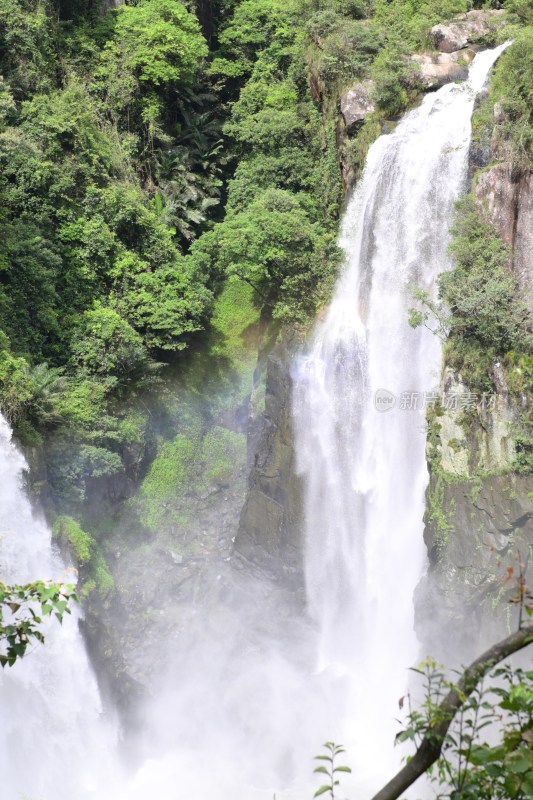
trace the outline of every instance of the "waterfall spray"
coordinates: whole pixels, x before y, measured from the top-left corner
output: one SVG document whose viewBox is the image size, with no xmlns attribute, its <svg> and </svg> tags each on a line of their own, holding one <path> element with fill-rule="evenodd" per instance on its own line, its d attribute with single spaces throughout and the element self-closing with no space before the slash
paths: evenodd
<svg viewBox="0 0 533 800">
<path fill-rule="evenodd" d="M 78 628 L 78 613 L 74 611 L 73 615 L 65 617 L 62 625 L 52 618 L 45 627 L 46 644 L 32 646 L 22 660 L 0 672 L 0 768 L 3 799 L 30 798 L 34 800 L 82 800 L 102 797 L 99 793 L 110 777 L 108 757 L 116 742 L 113 726 L 104 722 L 98 690 Z M 10 429 L 4 418 L 0 416 L 0 576 L 4 583 L 25 583 L 40 578 L 72 583 L 76 576 L 52 549 L 50 532 L 44 521 L 35 516 L 23 488 L 24 458 L 12 442 Z"/>
</svg>

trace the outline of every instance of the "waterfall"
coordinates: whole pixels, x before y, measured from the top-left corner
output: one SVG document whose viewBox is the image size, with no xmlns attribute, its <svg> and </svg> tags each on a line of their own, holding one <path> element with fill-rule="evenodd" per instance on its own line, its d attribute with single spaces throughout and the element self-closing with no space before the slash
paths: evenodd
<svg viewBox="0 0 533 800">
<path fill-rule="evenodd" d="M 0 672 L 0 769 L 3 799 L 10 800 L 76 800 L 101 797 L 99 790 L 111 778 L 107 758 L 115 743 L 113 724 L 104 722 L 98 690 L 78 628 L 78 615 L 75 611 L 71 616 L 66 615 L 62 625 L 52 618 L 44 627 L 45 645 L 33 644 L 23 659 Z M 35 516 L 23 488 L 24 458 L 11 441 L 11 432 L 4 418 L 0 416 L 0 579 L 6 583 L 25 583 L 40 578 L 73 583 L 75 578 L 52 548 L 50 532 L 44 521 Z"/>
<path fill-rule="evenodd" d="M 409 667 L 419 659 L 419 645 L 414 630 L 413 593 L 426 565 L 423 535 L 424 496 L 428 478 L 425 457 L 425 403 L 435 401 L 430 394 L 439 383 L 440 351 L 438 339 L 424 328 L 412 330 L 407 322 L 413 283 L 434 295 L 437 276 L 449 266 L 447 249 L 454 204 L 466 184 L 473 103 L 504 46 L 476 55 L 466 84 L 450 84 L 425 97 L 420 107 L 406 114 L 391 134 L 381 136 L 370 149 L 362 178 L 346 212 L 340 240 L 346 262 L 325 318 L 317 326 L 309 351 L 295 366 L 294 412 L 298 469 L 304 480 L 306 540 L 306 582 L 309 608 L 320 636 L 318 670 L 345 678 L 344 723 L 334 735 L 350 747 L 357 782 L 367 791 L 376 790 L 398 765 L 399 756 L 383 748 L 394 739 L 399 698 L 405 693 Z"/>
<path fill-rule="evenodd" d="M 198 626 L 195 647 L 184 636 L 171 643 L 186 664 L 171 663 L 172 693 L 162 691 L 145 731 L 146 755 L 126 780 L 115 772 L 117 734 L 113 722 L 106 721 L 75 613 L 62 622 L 48 621 L 45 646 L 36 645 L 13 668 L 0 671 L 0 770 L 5 800 L 144 800 L 147 796 L 227 800 L 276 796 L 301 800 L 312 795 L 311 757 L 327 737 L 347 744 L 361 799 L 389 778 L 399 759 L 385 748 L 394 739 L 396 702 L 405 691 L 408 667 L 418 660 L 419 646 L 413 630 L 413 591 L 423 572 L 425 559 L 422 537 L 426 475 L 423 398 L 438 382 L 440 353 L 438 341 L 425 330 L 411 330 L 407 323 L 411 282 L 433 293 L 437 275 L 449 265 L 446 253 L 453 203 L 465 185 L 472 105 L 502 47 L 476 56 L 466 85 L 449 85 L 430 96 L 370 149 L 363 178 L 346 212 L 341 242 L 347 258 L 333 300 L 306 353 L 294 366 L 294 412 L 298 468 L 304 480 L 307 539 L 306 576 L 309 609 L 319 637 L 317 666 L 309 665 L 308 626 L 282 619 L 273 634 L 265 623 L 264 591 L 259 587 L 257 605 L 237 591 L 239 615 L 235 612 L 232 632 L 227 608 L 207 626 Z M 0 416 L 0 579 L 7 583 L 38 579 L 71 580 L 44 522 L 32 510 L 23 488 L 24 459 L 11 441 L 9 426 Z"/>
</svg>

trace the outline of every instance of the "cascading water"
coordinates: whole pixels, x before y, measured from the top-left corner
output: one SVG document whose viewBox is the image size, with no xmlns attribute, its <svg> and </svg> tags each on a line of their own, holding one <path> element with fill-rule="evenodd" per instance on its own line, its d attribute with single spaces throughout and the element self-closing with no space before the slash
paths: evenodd
<svg viewBox="0 0 533 800">
<path fill-rule="evenodd" d="M 36 644 L 23 659 L 0 673 L 0 754 L 1 796 L 6 800 L 68 800 L 101 797 L 98 792 L 110 777 L 107 762 L 110 745 L 115 746 L 113 726 L 103 721 L 101 704 L 95 678 L 90 668 L 75 614 L 65 617 L 62 625 L 51 619 L 45 630 L 46 641 L 44 646 Z M 23 488 L 24 459 L 11 441 L 11 432 L 5 420 L 0 416 L 0 576 L 4 583 L 25 583 L 39 578 L 73 582 L 73 576 L 52 549 L 50 533 L 44 522 L 34 516 Z"/>
<path fill-rule="evenodd" d="M 307 532 L 307 587 L 309 607 L 319 632 L 319 670 L 309 663 L 312 646 L 306 624 L 281 621 L 276 630 L 264 626 L 263 586 L 252 609 L 249 594 L 238 595 L 236 614 L 220 613 L 221 626 L 206 626 L 202 642 L 184 638 L 171 645 L 182 650 L 169 668 L 171 682 L 146 717 L 144 762 L 130 767 L 130 778 L 122 781 L 106 758 L 114 753 L 115 729 L 104 721 L 97 688 L 74 617 L 48 626 L 45 647 L 38 646 L 14 667 L 0 673 L 0 759 L 2 798 L 42 800 L 143 800 L 150 793 L 169 800 L 192 796 L 198 800 L 281 797 L 302 800 L 310 795 L 310 759 L 326 737 L 348 744 L 361 798 L 384 782 L 398 762 L 386 749 L 394 737 L 394 706 L 405 688 L 407 668 L 417 659 L 418 644 L 413 631 L 413 591 L 424 567 L 422 524 L 426 478 L 423 413 L 400 408 L 402 392 L 407 406 L 436 383 L 439 361 L 439 344 L 427 331 L 411 330 L 406 323 L 410 281 L 431 291 L 438 273 L 446 267 L 447 232 L 454 202 L 465 182 L 471 115 L 475 97 L 502 48 L 476 56 L 467 85 L 443 87 L 371 147 L 362 183 L 347 210 L 342 239 L 347 261 L 327 316 L 318 327 L 309 354 L 296 364 L 294 407 L 299 468 L 305 480 Z M 25 461 L 11 442 L 9 427 L 0 417 L 0 578 L 6 582 L 24 582 L 37 578 L 65 579 L 65 567 L 53 550 L 47 526 L 33 515 L 21 484 Z M 383 413 L 375 408 L 376 389 L 384 400 L 396 396 L 396 407 Z"/>
<path fill-rule="evenodd" d="M 407 669 L 417 661 L 419 647 L 414 631 L 413 593 L 424 567 L 423 518 L 427 479 L 423 405 L 438 381 L 440 351 L 437 338 L 425 329 L 412 330 L 408 324 L 408 306 L 413 305 L 410 283 L 433 293 L 438 274 L 448 266 L 447 245 L 454 204 L 465 184 L 472 112 L 476 96 L 504 46 L 478 55 L 471 66 L 468 83 L 447 86 L 426 97 L 420 107 L 408 113 L 391 134 L 380 137 L 370 149 L 363 177 L 346 213 L 341 240 L 346 264 L 325 319 L 317 327 L 309 354 L 296 365 L 294 408 L 298 465 L 305 482 L 306 544 L 306 578 L 309 607 L 320 632 L 319 668 L 347 678 L 345 725 L 334 734 L 351 747 L 358 783 L 366 790 L 377 789 L 399 761 L 383 747 L 395 737 L 394 711 L 406 688 Z"/>
</svg>

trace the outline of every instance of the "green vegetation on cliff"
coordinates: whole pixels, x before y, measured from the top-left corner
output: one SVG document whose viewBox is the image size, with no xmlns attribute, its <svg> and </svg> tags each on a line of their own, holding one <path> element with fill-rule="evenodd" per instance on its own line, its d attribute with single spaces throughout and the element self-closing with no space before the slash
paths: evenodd
<svg viewBox="0 0 533 800">
<path fill-rule="evenodd" d="M 447 362 L 466 376 L 471 387 L 481 392 L 492 389 L 491 376 L 493 361 L 510 353 L 525 355 L 533 351 L 532 317 L 516 279 L 509 268 L 510 250 L 496 234 L 493 226 L 483 218 L 472 197 L 468 195 L 458 204 L 450 251 L 455 263 L 455 268 L 440 277 L 440 296 L 449 312 L 449 338 L 447 346 Z"/>
</svg>

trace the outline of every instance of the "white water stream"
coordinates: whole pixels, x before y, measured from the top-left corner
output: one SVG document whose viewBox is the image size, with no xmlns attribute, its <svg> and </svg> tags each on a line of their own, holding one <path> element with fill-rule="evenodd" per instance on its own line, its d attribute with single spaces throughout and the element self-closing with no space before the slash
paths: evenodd
<svg viewBox="0 0 533 800">
<path fill-rule="evenodd" d="M 425 457 L 424 402 L 438 383 L 440 356 L 439 340 L 424 328 L 413 330 L 408 325 L 408 307 L 413 304 L 411 283 L 435 295 L 436 276 L 448 267 L 447 247 L 454 203 L 465 186 L 474 100 L 504 46 L 478 55 L 470 68 L 469 81 L 461 85 L 450 84 L 426 96 L 420 107 L 408 113 L 392 133 L 381 137 L 370 148 L 364 174 L 345 214 L 341 241 L 346 263 L 324 321 L 318 324 L 309 354 L 299 362 L 295 377 L 295 413 L 298 465 L 305 483 L 307 593 L 310 611 L 320 631 L 319 669 L 346 676 L 347 687 L 344 723 L 335 734 L 351 747 L 359 786 L 375 791 L 398 764 L 398 755 L 387 748 L 398 728 L 393 719 L 407 684 L 407 669 L 417 661 L 420 647 L 414 632 L 413 594 L 425 565 L 423 534 L 424 494 L 428 479 Z"/>
<path fill-rule="evenodd" d="M 116 742 L 113 726 L 104 720 L 97 686 L 78 627 L 77 613 L 65 617 L 62 626 L 52 619 L 45 627 L 46 645 L 34 644 L 23 659 L 0 672 L 0 797 L 4 800 L 74 800 L 81 798 L 101 798 L 99 793 L 106 784 L 111 766 L 109 759 Z M 11 432 L 5 420 L 0 415 L 0 577 L 4 583 L 25 583 L 39 578 L 74 583 L 76 577 L 52 550 L 50 533 L 44 521 L 34 515 L 23 487 L 23 473 L 26 467 L 25 460 L 11 441 Z"/>
<path fill-rule="evenodd" d="M 446 249 L 453 204 L 465 184 L 471 115 L 475 97 L 502 48 L 477 55 L 467 84 L 448 86 L 426 97 L 420 108 L 408 113 L 392 134 L 380 138 L 371 148 L 363 179 L 346 213 L 341 240 L 347 260 L 326 318 L 318 326 L 309 352 L 296 366 L 294 408 L 298 462 L 305 484 L 307 540 L 306 568 L 309 609 L 319 633 L 318 664 L 284 658 L 281 646 L 266 647 L 233 663 L 234 685 L 221 678 L 219 661 L 235 656 L 223 631 L 205 659 L 176 688 L 174 706 L 163 698 L 150 723 L 150 737 L 159 747 L 125 784 L 108 764 L 117 742 L 113 725 L 106 721 L 75 616 L 49 626 L 46 643 L 0 674 L 0 797 L 4 800 L 123 800 L 179 800 L 249 800 L 256 797 L 303 798 L 310 797 L 311 759 L 323 739 L 334 738 L 348 745 L 360 800 L 390 777 L 400 758 L 392 749 L 398 698 L 404 693 L 408 667 L 417 661 L 419 647 L 413 629 L 413 592 L 425 566 L 422 523 L 426 482 L 424 417 L 421 411 L 399 409 L 401 393 L 428 392 L 436 385 L 440 354 L 437 341 L 426 331 L 407 327 L 410 281 L 433 291 L 437 274 L 447 267 Z M 53 551 L 47 526 L 33 514 L 22 484 L 25 461 L 12 444 L 8 425 L 0 417 L 0 578 L 5 582 L 23 582 L 38 578 L 67 579 L 64 565 Z M 375 393 L 379 388 L 397 396 L 396 407 L 384 413 L 375 410 Z M 189 734 L 189 750 L 180 744 Z"/>
</svg>

